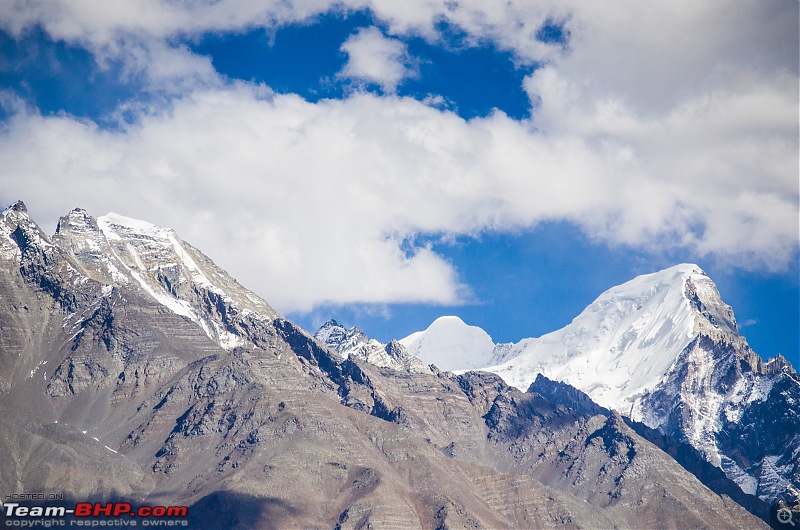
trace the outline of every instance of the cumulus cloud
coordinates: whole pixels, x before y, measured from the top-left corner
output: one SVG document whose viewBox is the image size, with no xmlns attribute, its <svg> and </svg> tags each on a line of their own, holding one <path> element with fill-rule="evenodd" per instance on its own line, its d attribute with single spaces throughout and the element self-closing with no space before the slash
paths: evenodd
<svg viewBox="0 0 800 530">
<path fill-rule="evenodd" d="M 406 45 L 399 40 L 385 37 L 377 28 L 372 27 L 360 29 L 346 40 L 340 49 L 348 55 L 348 59 L 339 75 L 340 77 L 379 85 L 385 93 L 394 93 L 402 80 L 413 75 Z"/>
<path fill-rule="evenodd" d="M 174 103 L 169 112 L 146 116 L 124 131 L 111 132 L 64 116 L 43 117 L 35 113 L 18 114 L 4 131 L 0 145 L 0 193 L 4 198 L 31 197 L 31 211 L 52 227 L 57 215 L 78 204 L 98 215 L 110 210 L 176 228 L 186 239 L 200 247 L 283 310 L 306 310 L 320 303 L 419 301 L 455 304 L 467 295 L 451 266 L 427 247 L 414 246 L 415 233 L 473 234 L 485 229 L 503 230 L 553 219 L 567 219 L 606 239 L 646 246 L 660 237 L 662 244 L 684 245 L 723 255 L 755 254 L 759 264 L 778 266 L 790 256 L 795 240 L 796 192 L 778 167 L 763 168 L 764 180 L 753 179 L 747 166 L 719 174 L 704 183 L 696 172 L 676 179 L 674 165 L 660 165 L 672 158 L 689 157 L 688 169 L 713 167 L 721 157 L 738 156 L 736 142 L 721 152 L 666 145 L 662 157 L 651 161 L 601 141 L 591 145 L 574 135 L 547 136 L 500 113 L 469 121 L 411 99 L 360 94 L 342 101 L 328 100 L 313 104 L 291 95 L 270 95 L 245 84 L 229 88 L 199 91 Z M 653 133 L 652 143 L 685 132 L 667 124 Z M 780 158 L 796 154 L 791 147 L 776 145 Z"/>
<path fill-rule="evenodd" d="M 53 229 L 58 216 L 79 205 L 99 216 L 109 210 L 172 227 L 283 311 L 306 310 L 323 303 L 427 302 L 453 304 L 470 297 L 450 263 L 416 240 L 419 234 L 476 234 L 484 230 L 512 230 L 547 220 L 569 220 L 603 241 L 646 248 L 682 247 L 750 267 L 779 269 L 796 256 L 798 238 L 797 2 L 730 4 L 714 0 L 656 5 L 640 3 L 524 2 L 487 7 L 485 2 L 336 2 L 337 9 L 371 8 L 391 39 L 372 28 L 362 30 L 345 43 L 352 77 L 382 84 L 387 96 L 356 94 L 346 99 L 310 103 L 294 95 L 275 95 L 265 86 L 219 83 L 209 61 L 175 44 L 176 36 L 290 23 L 332 8 L 328 1 L 301 2 L 186 3 L 130 2 L 121 10 L 91 11 L 92 2 L 2 2 L 0 24 L 10 32 L 38 23 L 56 37 L 82 42 L 99 55 L 116 56 L 147 71 L 155 86 L 170 86 L 175 96 L 164 108 L 150 109 L 131 124 L 113 132 L 68 116 L 40 116 L 35 109 L 19 109 L 0 131 L 0 200 L 25 199 L 36 218 Z M 500 112 L 468 121 L 447 110 L 390 94 L 404 74 L 402 36 L 413 33 L 435 40 L 442 19 L 463 29 L 474 43 L 489 43 L 513 51 L 517 61 L 542 63 L 524 82 L 534 108 L 529 120 L 516 121 Z M 571 37 L 565 48 L 534 39 L 545 21 L 562 24 Z"/>
<path fill-rule="evenodd" d="M 512 50 L 527 61 L 549 57 L 556 48 L 537 41 L 534 36 L 540 25 L 562 9 L 551 2 L 496 6 L 477 0 L 454 3 L 448 1 L 412 0 L 393 2 L 370 0 L 306 0 L 295 2 L 280 0 L 221 0 L 213 2 L 174 2 L 163 0 L 130 0 L 120 4 L 97 0 L 8 0 L 0 3 L 0 28 L 16 36 L 34 27 L 41 27 L 53 38 L 83 45 L 93 53 L 100 63 L 111 60 L 125 62 L 129 69 L 137 68 L 146 76 L 154 76 L 156 81 L 167 81 L 164 73 L 171 72 L 177 77 L 193 64 L 199 70 L 191 75 L 208 82 L 206 65 L 187 56 L 178 42 L 211 32 L 240 32 L 255 28 L 271 29 L 298 22 L 306 22 L 323 13 L 369 10 L 395 35 L 419 35 L 433 41 L 439 38 L 438 25 L 444 21 L 463 29 L 471 43 L 494 41 L 501 47 Z M 391 63 L 396 41 L 372 39 L 360 43 L 361 49 L 370 44 L 378 47 L 376 51 L 387 54 L 384 63 Z M 353 65 L 357 73 L 376 74 L 375 68 L 362 53 Z M 366 39 L 375 36 L 370 30 L 362 36 Z M 151 61 L 141 61 L 142 56 L 149 54 Z M 355 53 L 360 48 L 353 42 Z M 384 70 L 377 75 L 389 75 Z"/>
<path fill-rule="evenodd" d="M 119 5 L 101 0 L 8 0 L 0 4 L 0 28 L 15 35 L 39 25 L 54 38 L 84 45 L 101 60 L 122 60 L 163 81 L 168 71 L 179 77 L 193 66 L 196 76 L 208 81 L 208 62 L 190 57 L 180 43 L 210 32 L 240 32 L 255 28 L 274 28 L 298 22 L 309 22 L 322 13 L 370 10 L 391 37 L 418 35 L 436 43 L 444 26 L 462 31 L 468 45 L 490 44 L 512 52 L 519 63 L 556 65 L 560 73 L 591 96 L 585 104 L 590 106 L 595 98 L 619 98 L 645 112 L 665 112 L 688 96 L 737 83 L 739 75 L 769 76 L 782 69 L 798 76 L 798 3 L 794 0 L 781 0 L 733 6 L 729 0 L 679 0 L 654 6 L 633 0 L 617 0 L 611 4 L 586 2 L 582 0 L 533 0 L 495 4 L 479 0 L 408 0 L 400 3 L 371 0 L 304 0 L 298 3 L 281 0 L 221 0 L 213 2 L 172 2 L 164 0 L 131 0 Z M 536 36 L 544 24 L 561 25 L 570 38 L 566 51 L 560 44 L 539 41 Z M 374 29 L 364 31 L 365 42 L 384 45 L 380 52 L 402 43 L 382 42 Z"/>
</svg>

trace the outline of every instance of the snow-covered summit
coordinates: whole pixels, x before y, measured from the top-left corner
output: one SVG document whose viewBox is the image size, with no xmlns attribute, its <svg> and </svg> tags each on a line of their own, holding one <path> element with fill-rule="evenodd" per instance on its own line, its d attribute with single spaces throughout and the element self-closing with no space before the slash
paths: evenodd
<svg viewBox="0 0 800 530">
<path fill-rule="evenodd" d="M 413 355 L 444 370 L 460 370 L 481 369 L 497 373 L 510 384 L 525 391 L 539 373 L 555 380 L 565 381 L 582 390 L 603 406 L 629 412 L 634 401 L 661 381 L 680 353 L 699 332 L 737 333 L 736 324 L 731 309 L 721 301 L 715 285 L 702 269 L 694 264 L 680 264 L 658 272 L 639 276 L 602 294 L 567 326 L 538 338 L 524 339 L 515 344 L 494 344 L 490 336 L 481 328 L 468 325 L 456 316 L 439 317 L 425 330 L 411 334 L 400 341 Z"/>
<path fill-rule="evenodd" d="M 341 354 L 347 349 L 346 342 L 348 338 L 348 330 L 333 319 L 331 319 L 326 322 L 314 333 L 314 337 L 321 342 L 325 344 Z M 361 331 L 356 328 L 351 328 L 354 330 Z"/>
<path fill-rule="evenodd" d="M 123 216 L 112 212 L 97 218 L 97 223 L 103 232 L 107 237 L 114 238 L 118 236 L 118 232 L 151 236 L 161 236 L 173 231 L 155 225 L 148 222 Z"/>
<path fill-rule="evenodd" d="M 436 319 L 426 330 L 414 333 L 398 341 L 411 353 L 426 363 L 435 365 L 441 369 L 448 370 L 467 370 L 485 367 L 491 360 L 495 345 L 490 336 L 480 327 L 468 325 L 456 316 L 444 316 Z"/>
<path fill-rule="evenodd" d="M 692 340 L 700 328 L 724 325 L 727 330 L 735 325 L 730 309 L 721 302 L 715 286 L 702 269 L 694 264 L 680 264 L 658 272 L 642 275 L 604 292 L 568 325 L 561 329 L 538 338 L 523 340 L 513 346 L 509 360 L 500 365 L 485 368 L 500 375 L 512 385 L 526 389 L 539 373 L 553 379 L 567 382 L 587 393 L 600 405 L 628 413 L 638 397 L 654 388 L 664 377 L 680 354 Z M 698 308 L 702 308 L 710 318 L 703 318 Z"/>
<path fill-rule="evenodd" d="M 0 212 L 0 261 L 9 260 L 19 260 L 21 256 L 20 245 L 27 246 L 46 247 L 51 245 L 46 236 L 28 214 L 27 208 L 23 201 L 18 200 Z"/>
<path fill-rule="evenodd" d="M 25 205 L 22 201 L 17 201 L 0 212 L 0 225 L 2 225 L 2 234 L 0 234 L 0 260 L 18 260 L 20 256 L 20 252 L 19 247 L 12 237 L 13 230 L 12 225 L 22 217 L 27 217 L 27 209 Z"/>
<path fill-rule="evenodd" d="M 321 326 L 314 335 L 315 338 L 329 347 L 341 355 L 345 359 L 359 351 L 370 352 L 383 350 L 385 345 L 374 339 L 371 339 L 357 327 L 352 327 L 348 329 L 341 325 L 336 320 L 332 319 Z"/>
<path fill-rule="evenodd" d="M 764 363 L 740 334 L 732 309 L 723 302 L 715 284 L 701 268 L 694 264 L 680 264 L 655 273 L 642 275 L 604 292 L 564 328 L 536 338 L 524 339 L 515 344 L 492 345 L 487 335 L 477 328 L 471 328 L 453 316 L 437 320 L 426 331 L 415 333 L 401 341 L 415 354 L 445 370 L 481 369 L 499 374 L 507 383 L 526 391 L 538 374 L 572 385 L 589 395 L 595 402 L 678 439 L 686 440 L 746 492 L 772 502 L 795 480 L 800 469 L 796 458 L 800 436 L 796 435 L 797 416 L 784 411 L 794 409 L 800 389 L 796 373 L 781 357 Z M 770 435 L 750 437 L 754 449 L 746 457 L 731 441 L 731 433 L 762 431 L 765 425 L 772 425 Z M 463 359 L 473 360 L 470 366 Z"/>
<path fill-rule="evenodd" d="M 277 318 L 278 314 L 263 300 L 242 286 L 199 251 L 181 239 L 174 230 L 113 213 L 95 219 L 84 210 L 76 208 L 60 219 L 53 241 L 75 258 L 87 276 L 108 286 L 131 285 L 169 310 L 198 324 L 209 337 L 227 350 L 245 344 L 245 328 L 256 321 L 267 321 Z"/>
</svg>

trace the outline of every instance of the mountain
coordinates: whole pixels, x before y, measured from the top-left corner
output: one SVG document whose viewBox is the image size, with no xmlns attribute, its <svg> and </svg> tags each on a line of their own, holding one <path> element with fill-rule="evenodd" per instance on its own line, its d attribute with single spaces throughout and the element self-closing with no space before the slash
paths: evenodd
<svg viewBox="0 0 800 530">
<path fill-rule="evenodd" d="M 390 341 L 387 345 L 371 339 L 356 327 L 347 329 L 339 324 L 334 320 L 329 320 L 315 332 L 314 338 L 337 352 L 343 359 L 356 358 L 379 367 L 383 367 L 415 373 L 432 373 L 431 368 L 411 353 L 398 341 Z"/>
<path fill-rule="evenodd" d="M 439 355 L 437 367 L 449 370 L 460 370 L 463 357 L 492 359 L 479 368 L 499 375 L 510 385 L 526 390 L 540 374 L 569 384 L 583 391 L 595 402 L 693 447 L 747 492 L 768 501 L 800 495 L 800 407 L 800 377 L 781 355 L 764 363 L 739 332 L 732 309 L 723 302 L 713 281 L 695 264 L 682 264 L 656 273 L 643 275 L 603 293 L 567 326 L 544 336 L 496 346 L 490 355 L 488 343 L 469 351 L 472 344 L 458 333 L 437 340 L 452 345 L 445 352 L 459 352 L 455 355 Z"/>
<path fill-rule="evenodd" d="M 757 528 L 766 525 L 726 495 L 715 493 L 658 447 L 629 427 L 619 415 L 543 389 L 523 392 L 486 373 L 452 374 L 428 367 L 424 374 L 372 364 L 354 354 L 335 351 L 280 315 L 170 230 L 114 215 L 94 219 L 81 209 L 67 214 L 52 237 L 43 234 L 20 201 L 0 213 L 0 452 L 0 492 L 63 492 L 66 502 L 121 500 L 135 505 L 189 506 L 188 523 L 197 528 L 373 527 L 410 528 L 688 527 Z M 403 351 L 386 354 L 401 359 Z"/>
<path fill-rule="evenodd" d="M 466 370 L 483 367 L 491 364 L 493 351 L 495 346 L 490 336 L 481 328 L 465 324 L 460 318 L 453 316 L 444 316 L 435 320 L 426 330 L 414 333 L 398 341 L 413 355 L 429 364 L 434 364 L 441 367 L 446 365 L 448 370 Z"/>
</svg>

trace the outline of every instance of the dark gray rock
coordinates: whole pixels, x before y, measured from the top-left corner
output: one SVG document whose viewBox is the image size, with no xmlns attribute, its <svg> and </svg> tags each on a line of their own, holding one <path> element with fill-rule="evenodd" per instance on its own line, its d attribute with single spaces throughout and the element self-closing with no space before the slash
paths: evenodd
<svg viewBox="0 0 800 530">
<path fill-rule="evenodd" d="M 0 447 L 9 465 L 0 466 L 0 490 L 5 492 L 60 491 L 73 500 L 123 498 L 137 504 L 188 505 L 195 526 L 384 528 L 635 527 L 758 527 L 762 522 L 725 497 L 716 494 L 618 418 L 564 394 L 547 393 L 544 382 L 525 394 L 507 386 L 495 375 L 470 373 L 459 376 L 429 368 L 424 373 L 378 366 L 356 356 L 345 358 L 279 315 L 170 231 L 146 227 L 141 234 L 121 223 L 111 237 L 83 211 L 73 211 L 59 225 L 58 237 L 47 239 L 19 205 L 3 212 L 0 240 L 0 358 L 2 376 Z M 400 360 L 403 352 L 394 345 L 383 353 Z"/>
</svg>

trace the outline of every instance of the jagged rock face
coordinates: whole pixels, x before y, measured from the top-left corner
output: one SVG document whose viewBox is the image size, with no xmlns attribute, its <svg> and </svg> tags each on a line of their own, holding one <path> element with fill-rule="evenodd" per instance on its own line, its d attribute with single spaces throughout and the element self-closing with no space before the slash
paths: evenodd
<svg viewBox="0 0 800 530">
<path fill-rule="evenodd" d="M 800 455 L 800 379 L 792 368 L 785 363 L 779 371 L 755 357 L 742 337 L 727 330 L 715 329 L 700 332 L 683 351 L 666 377 L 653 391 L 644 395 L 639 404 L 638 415 L 647 424 L 676 439 L 686 441 L 703 454 L 710 463 L 721 468 L 745 493 L 757 495 L 770 503 L 780 499 L 793 499 L 800 496 L 800 475 L 797 462 Z"/>
<path fill-rule="evenodd" d="M 771 506 L 757 497 L 743 492 L 738 484 L 726 476 L 721 469 L 709 463 L 704 456 L 685 440 L 669 436 L 638 422 L 624 418 L 625 423 L 631 427 L 638 434 L 672 456 L 683 467 L 699 479 L 705 485 L 717 493 L 730 497 L 750 511 L 766 519 Z M 554 401 L 587 415 L 600 415 L 611 416 L 612 412 L 596 404 L 584 393 L 567 384 L 550 380 L 540 374 L 528 390 L 528 393 L 536 393 L 547 397 L 550 401 Z"/>
<path fill-rule="evenodd" d="M 200 326 L 210 338 L 226 349 L 231 349 L 249 340 L 267 340 L 266 336 L 258 338 L 258 331 L 278 315 L 271 307 L 253 293 L 245 289 L 201 253 L 179 238 L 173 231 L 113 214 L 95 220 L 84 211 L 77 208 L 61 219 L 53 241 L 68 252 L 82 267 L 86 275 L 111 286 L 127 286 L 149 296 L 175 313 L 190 319 Z"/>
<path fill-rule="evenodd" d="M 765 396 L 756 394 L 752 391 L 741 399 L 739 407 L 735 407 L 733 400 L 724 411 L 721 428 L 715 435 L 716 444 L 723 459 L 723 468 L 741 469 L 750 477 L 758 478 L 753 492 L 753 482 L 744 477 L 744 490 L 769 500 L 775 499 L 790 500 L 800 498 L 800 406 L 800 394 L 797 373 L 786 370 L 780 373 L 765 377 L 757 383 L 760 392 L 766 392 Z"/>
<path fill-rule="evenodd" d="M 670 458 L 611 415 L 557 403 L 540 393 L 522 393 L 491 374 L 455 375 L 428 368 L 426 374 L 375 366 L 354 355 L 342 356 L 281 317 L 172 232 L 111 216 L 94 221 L 82 211 L 70 212 L 51 241 L 32 222 L 20 204 L 2 213 L 0 268 L 0 363 L 2 367 L 0 447 L 8 464 L 0 467 L 0 491 L 64 491 L 70 499 L 122 497 L 138 503 L 191 505 L 190 516 L 197 527 L 403 527 L 542 528 L 559 526 L 588 527 L 759 527 L 761 521 L 705 487 Z M 403 350 L 394 344 L 386 355 L 400 359 Z"/>
<path fill-rule="evenodd" d="M 401 344 L 397 341 L 393 340 L 386 344 L 370 338 L 356 327 L 348 329 L 340 325 L 333 319 L 322 325 L 313 336 L 318 340 L 341 355 L 344 359 L 352 357 L 377 366 L 415 373 L 432 373 L 430 367 L 413 355 Z"/>
<path fill-rule="evenodd" d="M 749 494 L 757 494 L 766 501 L 800 496 L 800 483 L 796 464 L 800 453 L 797 397 L 800 393 L 797 374 L 781 356 L 766 363 L 751 349 L 739 331 L 732 309 L 723 302 L 713 281 L 696 265 L 685 264 L 637 278 L 603 293 L 566 327 L 535 339 L 525 339 L 515 344 L 495 344 L 489 364 L 480 368 L 500 375 L 507 383 L 526 390 L 539 374 L 571 384 L 589 395 L 596 403 L 690 445 Z M 440 355 L 439 369 L 455 369 L 459 364 Z M 484 343 L 469 355 L 486 358 L 487 347 Z M 782 392 L 769 391 L 780 380 Z M 440 343 L 452 343 L 452 337 L 438 338 Z M 470 341 L 457 341 L 462 350 Z"/>
</svg>

